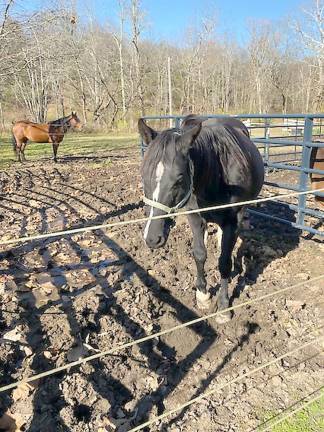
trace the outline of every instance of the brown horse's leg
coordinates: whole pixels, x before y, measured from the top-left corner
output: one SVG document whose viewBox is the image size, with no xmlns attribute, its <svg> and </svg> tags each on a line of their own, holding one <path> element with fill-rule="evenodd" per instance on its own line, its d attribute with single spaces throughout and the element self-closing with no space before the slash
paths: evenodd
<svg viewBox="0 0 324 432">
<path fill-rule="evenodd" d="M 16 143 L 16 150 L 15 148 L 16 152 L 17 160 L 19 162 L 23 162 L 22 157 L 22 147 L 23 143 L 22 142 L 17 140 Z"/>
<path fill-rule="evenodd" d="M 52 147 L 53 145 L 53 152 L 54 158 L 54 162 L 57 162 L 57 152 L 59 144 L 60 143 L 53 142 Z"/>
<path fill-rule="evenodd" d="M 24 153 L 27 142 L 28 141 L 26 141 L 22 143 L 21 148 L 21 152 L 22 160 L 25 161 L 26 161 L 25 153 Z"/>
</svg>

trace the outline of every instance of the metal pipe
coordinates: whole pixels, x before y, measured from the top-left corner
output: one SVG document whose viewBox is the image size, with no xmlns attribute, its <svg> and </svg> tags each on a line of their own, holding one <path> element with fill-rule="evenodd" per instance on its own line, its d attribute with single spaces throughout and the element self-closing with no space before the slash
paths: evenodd
<svg viewBox="0 0 324 432">
<path fill-rule="evenodd" d="M 315 210 L 308 208 L 304 208 L 303 211 L 304 213 L 315 217 L 320 219 L 324 218 L 324 212 L 318 211 L 319 210 Z M 298 205 L 292 204 L 288 204 L 289 208 L 290 208 L 293 210 L 298 210 Z M 282 201 L 277 201 L 280 202 Z"/>
<path fill-rule="evenodd" d="M 265 181 L 264 184 L 268 186 L 276 187 L 285 189 L 293 191 L 300 192 L 300 190 L 299 186 L 295 186 L 291 184 L 282 183 L 278 182 Z"/>
<path fill-rule="evenodd" d="M 318 142 L 314 143 L 311 141 L 302 141 L 282 140 L 272 139 L 272 138 L 267 140 L 263 138 L 256 138 L 252 137 L 252 141 L 256 143 L 263 144 L 269 143 L 275 147 L 278 146 L 283 146 L 281 147 L 288 146 L 298 146 L 302 147 L 306 145 L 308 147 L 312 147 L 323 148 L 324 146 L 324 142 Z"/>
<path fill-rule="evenodd" d="M 207 114 L 202 116 L 208 118 L 219 118 L 230 117 L 248 119 L 262 119 L 266 118 L 271 119 L 303 119 L 307 118 L 314 119 L 314 118 L 319 119 L 324 119 L 324 114 L 320 113 L 315 113 L 313 114 L 246 114 L 226 115 L 224 114 L 212 115 Z M 186 117 L 185 115 L 180 116 L 172 115 L 173 116 L 167 115 L 161 116 L 145 116 L 141 118 L 151 120 L 161 120 L 173 118 L 178 117 L 182 119 Z"/>
<path fill-rule="evenodd" d="M 267 165 L 270 167 L 280 169 L 286 169 L 292 171 L 303 172 L 308 174 L 311 173 L 315 174 L 319 174 L 323 175 L 324 173 L 324 171 L 323 170 L 307 168 L 296 166 L 287 165 L 279 163 L 269 162 Z"/>
<path fill-rule="evenodd" d="M 311 118 L 305 118 L 304 137 L 304 141 L 302 159 L 301 163 L 302 169 L 300 172 L 300 178 L 299 183 L 301 191 L 306 190 L 309 175 L 307 175 L 306 169 L 308 169 L 310 161 L 311 149 L 307 144 L 307 143 L 312 141 L 313 119 Z M 304 210 L 306 205 L 306 196 L 300 195 L 298 199 L 298 208 L 297 223 L 300 225 L 304 225 L 305 214 Z"/>
<path fill-rule="evenodd" d="M 302 155 L 302 152 L 287 152 L 283 153 L 274 153 L 269 156 L 275 157 L 284 156 L 289 156 L 289 155 L 297 157 L 295 156 L 298 155 Z M 296 159 L 297 161 L 297 158 Z"/>
<path fill-rule="evenodd" d="M 249 209 L 247 209 L 248 212 L 257 216 L 259 216 L 267 218 L 273 220 L 277 222 L 283 223 L 292 227 L 303 231 L 307 231 L 315 235 L 324 236 L 324 232 L 315 229 L 305 225 L 300 225 L 297 223 L 293 222 L 274 216 L 261 212 Z"/>
</svg>

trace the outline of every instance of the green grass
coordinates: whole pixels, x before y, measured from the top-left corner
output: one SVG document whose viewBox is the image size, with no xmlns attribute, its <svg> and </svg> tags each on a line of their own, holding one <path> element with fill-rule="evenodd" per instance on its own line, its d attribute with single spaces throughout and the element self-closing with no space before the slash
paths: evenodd
<svg viewBox="0 0 324 432">
<path fill-rule="evenodd" d="M 58 158 L 65 156 L 75 156 L 95 154 L 109 150 L 118 150 L 132 148 L 136 148 L 139 140 L 137 134 L 121 135 L 106 134 L 101 135 L 76 133 L 72 133 L 65 136 L 64 140 L 60 145 L 58 151 Z M 47 143 L 35 143 L 29 142 L 26 147 L 25 154 L 27 160 L 38 160 L 44 158 L 52 158 L 52 145 Z M 0 168 L 4 168 L 8 167 L 16 161 L 10 136 L 0 136 Z M 101 164 L 109 165 L 110 162 L 108 158 Z"/>
<path fill-rule="evenodd" d="M 321 398 L 308 406 L 303 410 L 297 413 L 290 418 L 271 428 L 271 432 L 317 432 L 324 431 L 324 394 Z M 274 416 L 273 412 L 272 415 L 267 416 L 268 420 Z"/>
</svg>

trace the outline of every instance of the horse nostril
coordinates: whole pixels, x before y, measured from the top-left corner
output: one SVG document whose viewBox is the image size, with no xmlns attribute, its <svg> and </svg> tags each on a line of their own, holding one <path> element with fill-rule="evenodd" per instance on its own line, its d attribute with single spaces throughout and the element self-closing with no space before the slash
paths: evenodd
<svg viewBox="0 0 324 432">
<path fill-rule="evenodd" d="M 155 238 L 150 238 L 146 239 L 146 242 L 149 247 L 153 249 L 159 248 L 165 244 L 165 237 L 163 236 L 159 236 Z"/>
<path fill-rule="evenodd" d="M 159 236 L 157 240 L 157 244 L 158 246 L 162 244 L 164 239 L 162 236 Z"/>
</svg>

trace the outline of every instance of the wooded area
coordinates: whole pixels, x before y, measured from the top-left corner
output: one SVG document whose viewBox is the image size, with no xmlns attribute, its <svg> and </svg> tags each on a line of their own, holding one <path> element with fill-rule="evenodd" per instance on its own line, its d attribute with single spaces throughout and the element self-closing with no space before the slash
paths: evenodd
<svg viewBox="0 0 324 432">
<path fill-rule="evenodd" d="M 147 35 L 147 19 L 140 0 L 117 0 L 119 11 L 119 24 L 99 23 L 89 15 L 88 19 L 78 17 L 78 7 L 68 2 L 62 3 L 54 10 L 49 6 L 33 13 L 20 12 L 19 1 L 8 0 L 0 2 L 0 127 L 6 130 L 14 119 L 25 118 L 40 122 L 65 115 L 76 109 L 82 121 L 93 129 L 110 129 L 133 128 L 138 115 L 150 114 L 187 113 L 218 113 L 321 112 L 324 105 L 324 4 L 323 0 L 313 0 L 298 16 L 285 23 L 251 22 L 248 29 L 249 41 L 242 47 L 235 38 L 219 33 L 217 20 L 212 11 L 207 10 L 197 28 L 188 28 L 185 36 L 186 44 L 151 41 Z"/>
</svg>

